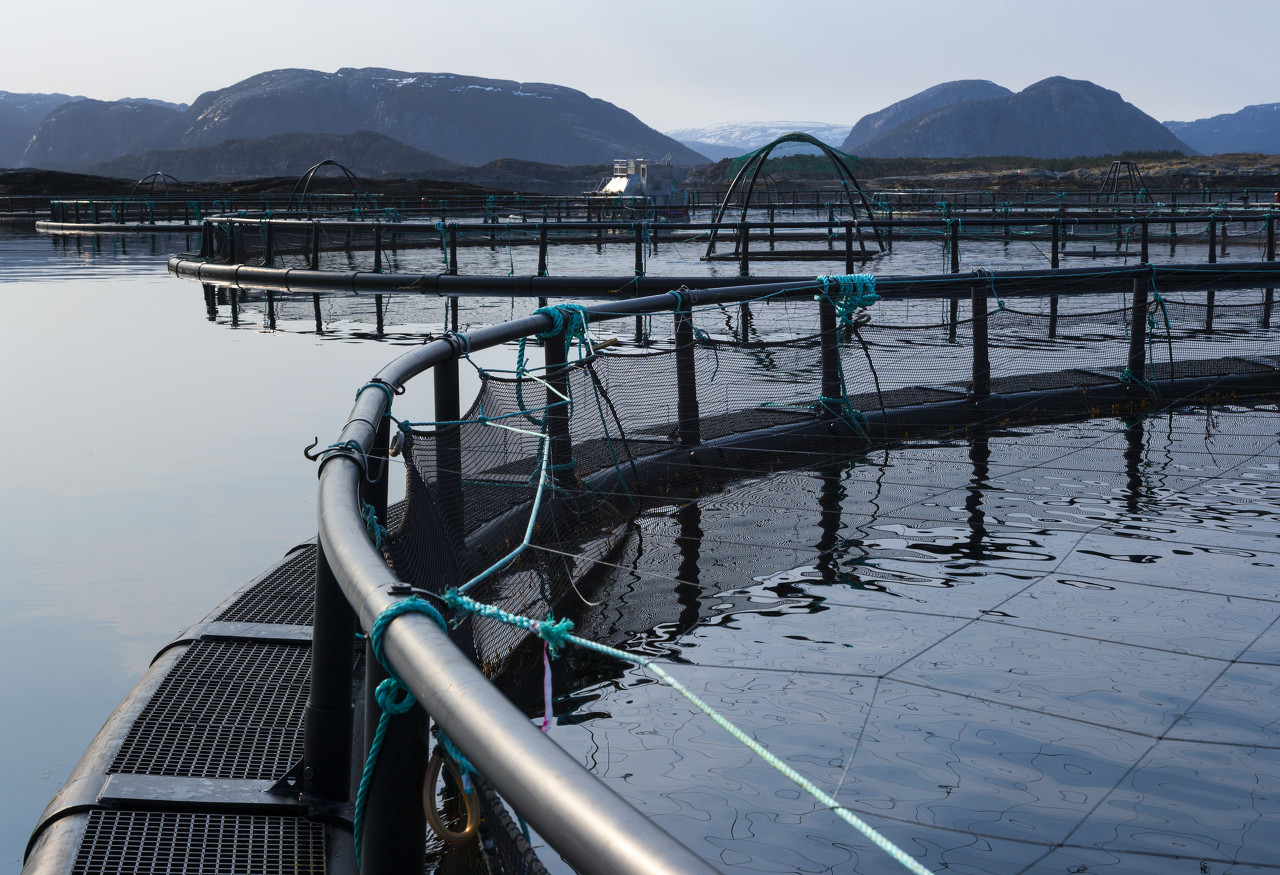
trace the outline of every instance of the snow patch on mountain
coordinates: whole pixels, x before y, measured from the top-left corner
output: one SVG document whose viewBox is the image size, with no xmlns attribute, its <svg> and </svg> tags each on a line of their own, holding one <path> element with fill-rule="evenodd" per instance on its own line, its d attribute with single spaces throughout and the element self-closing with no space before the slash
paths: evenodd
<svg viewBox="0 0 1280 875">
<path fill-rule="evenodd" d="M 757 122 L 734 122 L 664 131 L 665 134 L 688 145 L 692 142 L 748 151 L 759 148 L 788 133 L 795 132 L 808 133 L 823 142 L 837 147 L 849 133 L 852 125 L 812 121 L 761 121 Z"/>
</svg>

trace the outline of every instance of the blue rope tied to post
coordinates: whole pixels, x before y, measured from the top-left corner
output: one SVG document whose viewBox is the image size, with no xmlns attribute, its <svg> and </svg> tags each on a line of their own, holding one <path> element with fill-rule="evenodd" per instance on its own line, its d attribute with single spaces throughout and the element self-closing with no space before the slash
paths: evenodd
<svg viewBox="0 0 1280 875">
<path fill-rule="evenodd" d="M 866 437 L 869 422 L 865 414 L 853 407 L 851 402 L 847 395 L 836 397 L 820 396 L 818 403 L 819 407 L 850 425 L 859 436 Z"/>
<path fill-rule="evenodd" d="M 379 614 L 372 626 L 369 636 L 372 651 L 389 676 L 375 689 L 375 698 L 381 710 L 378 724 L 373 737 L 358 789 L 353 820 L 353 836 L 357 865 L 362 857 L 363 822 L 368 793 L 390 717 L 410 710 L 417 701 L 384 657 L 383 636 L 391 621 L 404 613 L 415 612 L 424 614 L 435 620 L 447 634 L 448 627 L 442 616 L 433 606 L 415 596 L 391 604 Z"/>
<path fill-rule="evenodd" d="M 542 622 L 507 612 L 495 606 L 478 602 L 451 589 L 443 597 L 446 603 L 460 611 L 487 617 L 534 632 L 548 642 L 548 649 L 554 656 L 564 644 L 570 643 L 617 660 L 634 664 L 650 672 L 677 692 L 767 763 L 845 821 L 915 875 L 933 875 L 930 871 L 860 818 L 768 750 L 648 658 L 573 635 L 571 621 Z"/>
<path fill-rule="evenodd" d="M 1126 367 L 1118 374 L 1118 378 L 1121 383 L 1125 385 L 1136 385 L 1141 387 L 1149 393 L 1153 395 L 1158 395 L 1157 388 L 1152 384 L 1137 378 L 1132 372 L 1130 368 Z"/>
<path fill-rule="evenodd" d="M 829 275 L 819 275 L 815 279 L 822 289 L 822 293 L 814 299 L 827 298 L 835 308 L 839 325 L 852 328 L 855 312 L 873 305 L 882 299 L 875 291 L 875 275 L 869 274 Z M 839 293 L 833 296 L 831 287 L 834 282 Z"/>
<path fill-rule="evenodd" d="M 564 303 L 558 305 L 538 308 L 533 313 L 550 317 L 553 321 L 553 328 L 546 332 L 537 333 L 537 337 L 547 341 L 564 332 L 566 339 L 566 349 L 570 340 L 576 339 L 579 343 L 579 354 L 582 355 L 582 346 L 587 340 L 587 331 L 589 323 L 589 313 L 583 305 Z"/>
<path fill-rule="evenodd" d="M 996 290 L 995 283 L 995 277 L 993 272 L 985 269 L 980 269 L 976 272 L 981 276 L 984 276 L 987 280 L 991 296 L 994 298 L 997 304 L 997 311 L 1004 311 L 1006 307 L 1004 300 L 1000 298 Z"/>
</svg>

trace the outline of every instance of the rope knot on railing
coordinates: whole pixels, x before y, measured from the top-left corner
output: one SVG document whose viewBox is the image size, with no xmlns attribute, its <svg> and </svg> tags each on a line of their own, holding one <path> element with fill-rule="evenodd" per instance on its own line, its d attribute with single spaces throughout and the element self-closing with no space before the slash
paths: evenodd
<svg viewBox="0 0 1280 875">
<path fill-rule="evenodd" d="M 566 340 L 572 338 L 585 339 L 589 320 L 589 314 L 585 307 L 581 305 L 564 303 L 553 306 L 541 307 L 534 311 L 535 314 L 547 316 L 553 320 L 553 328 L 546 332 L 538 332 L 537 337 L 544 340 L 553 338 L 563 332 L 566 336 Z"/>
<path fill-rule="evenodd" d="M 853 327 L 855 316 L 857 312 L 873 305 L 882 299 L 875 291 L 876 277 L 871 274 L 828 275 L 816 276 L 816 281 L 822 289 L 822 294 L 815 296 L 815 300 L 825 297 L 835 308 L 839 324 L 846 327 Z M 835 294 L 831 291 L 834 284 Z"/>
</svg>

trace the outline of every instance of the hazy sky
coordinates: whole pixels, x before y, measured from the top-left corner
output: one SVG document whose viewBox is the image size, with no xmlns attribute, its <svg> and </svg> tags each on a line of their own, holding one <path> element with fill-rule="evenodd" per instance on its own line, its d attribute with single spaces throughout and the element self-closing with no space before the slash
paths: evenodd
<svg viewBox="0 0 1280 875">
<path fill-rule="evenodd" d="M 5 4 L 5 50 L 0 53 L 0 91 L 72 93 L 100 99 L 149 97 L 182 103 L 265 70 L 291 66 L 330 71 L 343 67 L 384 67 L 413 72 L 443 72 L 568 86 L 623 107 L 659 131 L 733 121 L 815 121 L 853 124 L 859 117 L 943 81 L 988 78 L 1015 91 L 1050 75 L 1087 79 L 1112 90 L 1159 120 L 1189 120 L 1237 110 L 1249 104 L 1280 102 L 1280 0 L 1020 0 L 789 0 L 767 3 L 754 0 L 649 0 L 642 2 L 472 0 L 357 3 L 328 0 L 218 0 L 207 2 L 136 0 L 123 4 L 70 0 L 48 5 L 20 1 Z"/>
</svg>

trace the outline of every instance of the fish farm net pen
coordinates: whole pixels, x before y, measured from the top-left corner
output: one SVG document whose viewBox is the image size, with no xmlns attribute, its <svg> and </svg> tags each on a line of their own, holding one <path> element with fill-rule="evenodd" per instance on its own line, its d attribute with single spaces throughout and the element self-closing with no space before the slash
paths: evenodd
<svg viewBox="0 0 1280 875">
<path fill-rule="evenodd" d="M 1277 278 L 1273 261 L 1251 263 L 993 271 L 894 277 L 852 272 L 693 287 L 659 277 L 627 276 L 628 297 L 538 307 L 506 322 L 446 333 L 412 349 L 360 387 L 346 425 L 319 454 L 318 542 L 298 562 L 311 563 L 314 606 L 254 643 L 254 660 L 284 659 L 307 685 L 250 696 L 289 718 L 252 717 L 252 726 L 299 728 L 273 764 L 252 773 L 195 772 L 181 762 L 164 775 L 137 774 L 165 743 L 121 726 L 104 749 L 118 746 L 93 798 L 56 800 L 33 841 L 34 861 L 79 830 L 111 847 L 141 847 L 143 792 L 169 794 L 170 814 L 209 799 L 228 812 L 287 820 L 303 837 L 287 841 L 340 872 L 358 862 L 369 873 L 422 868 L 428 824 L 484 822 L 477 847 L 506 871 L 540 871 L 534 845 L 546 844 L 546 865 L 609 872 L 711 871 L 717 859 L 636 808 L 636 794 L 555 742 L 590 729 L 558 720 L 557 677 L 588 657 L 555 654 L 567 642 L 651 670 L 693 702 L 671 713 L 709 715 L 817 800 L 793 806 L 762 777 L 752 810 L 777 824 L 795 818 L 870 869 L 891 862 L 917 872 L 943 870 L 962 848 L 986 843 L 1025 871 L 1062 852 L 1088 857 L 1088 827 L 1103 797 L 1091 789 L 1061 802 L 1075 826 L 1048 839 L 1008 826 L 866 803 L 865 798 L 919 795 L 883 769 L 851 767 L 854 750 L 806 752 L 771 730 L 713 671 L 740 672 L 757 684 L 850 683 L 869 697 L 855 751 L 874 762 L 872 704 L 898 698 L 944 725 L 966 708 L 1007 712 L 1069 728 L 1096 743 L 1135 747 L 1099 785 L 1115 793 L 1179 732 L 1216 681 L 1184 694 L 1158 714 L 1128 703 L 1130 725 L 1111 725 L 1098 689 L 1046 700 L 1028 685 L 960 688 L 927 658 L 934 648 L 959 661 L 988 633 L 1019 647 L 1098 648 L 1120 666 L 1115 685 L 1149 673 L 1099 630 L 1064 628 L 1011 611 L 1036 595 L 1047 611 L 1065 555 L 1041 567 L 1010 566 L 981 607 L 948 606 L 922 594 L 891 604 L 853 595 L 888 592 L 911 574 L 866 562 L 845 568 L 863 584 L 826 595 L 830 609 L 857 612 L 856 638 L 885 651 L 810 666 L 755 657 L 752 642 L 670 659 L 660 595 L 608 632 L 608 580 L 670 585 L 688 608 L 692 543 L 732 564 L 735 553 L 794 552 L 793 579 L 717 592 L 727 616 L 753 623 L 748 604 L 791 605 L 814 575 L 836 576 L 836 552 L 890 538 L 878 526 L 929 531 L 898 537 L 900 553 L 924 545 L 975 562 L 1003 522 L 984 516 L 991 481 L 1017 478 L 1018 465 L 996 461 L 1006 437 L 1030 458 L 1025 471 L 1066 471 L 1119 442 L 1136 507 L 1148 492 L 1145 447 L 1161 418 L 1194 401 L 1275 404 L 1280 350 L 1266 286 Z M 813 470 L 821 513 L 819 546 L 755 544 L 745 526 L 711 530 L 711 504 L 690 520 L 682 509 L 739 484 L 797 481 Z M 181 713 L 178 696 L 231 686 L 230 669 L 214 665 L 265 623 L 228 607 L 157 660 L 156 698 L 137 701 L 138 722 L 161 732 Z M 599 296 L 603 278 L 350 273 L 327 305 L 357 314 L 373 290 L 407 301 L 444 296 Z M 175 272 L 209 283 L 271 281 L 316 296 L 335 272 L 177 259 Z M 1220 482 L 1275 451 L 1241 425 L 1239 459 L 1214 446 Z M 1228 655 L 1186 655 L 1186 677 L 1264 664 L 1241 656 L 1270 626 Z M 649 716 L 667 725 L 668 695 L 614 667 L 595 675 L 663 706 Z M 742 506 L 787 518 L 794 497 L 759 485 Z M 1272 600 L 1245 579 L 1209 590 L 1271 610 Z M 883 474 L 899 451 L 924 461 L 898 485 Z M 1060 742 L 1044 741 L 1046 762 L 1019 764 L 1031 780 L 1047 780 Z M 956 484 L 931 484 L 958 452 L 973 473 Z M 1072 522 L 1076 545 L 1107 531 L 1107 517 Z M 403 461 L 405 501 L 388 501 L 390 460 Z M 676 717 L 680 751 L 702 758 L 689 735 L 701 721 Z M 1052 439 L 1017 441 L 1017 430 L 1078 423 Z M 863 531 L 851 540 L 831 518 L 857 512 Z M 1257 843 L 1214 856 L 1253 865 Z M 821 472 L 868 472 L 883 453 L 882 473 L 855 481 Z M 791 613 L 770 607 L 763 619 L 788 630 Z M 485 350 L 503 350 L 507 370 L 483 364 Z M 1053 806 L 1024 815 L 1035 823 L 1060 820 Z M 245 723 L 246 750 L 270 746 Z M 830 832 L 825 815 L 864 832 Z M 267 780 L 273 794 L 227 782 Z M 486 678 L 512 687 L 519 709 Z M 943 530 L 958 513 L 968 531 Z M 697 634 L 725 635 L 729 626 L 711 625 Z M 1140 846 L 1124 859 L 1155 860 Z M 1032 547 L 1005 548 L 1019 562 Z M 1124 421 L 1119 432 L 1088 423 Z M 468 403 L 461 385 L 480 385 Z"/>
</svg>

